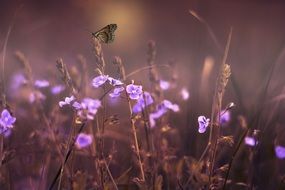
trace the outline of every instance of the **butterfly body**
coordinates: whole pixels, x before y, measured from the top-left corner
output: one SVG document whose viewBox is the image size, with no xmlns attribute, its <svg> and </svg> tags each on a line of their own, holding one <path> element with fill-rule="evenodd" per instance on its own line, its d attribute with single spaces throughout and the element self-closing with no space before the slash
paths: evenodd
<svg viewBox="0 0 285 190">
<path fill-rule="evenodd" d="M 108 25 L 96 32 L 92 33 L 92 36 L 98 39 L 100 42 L 105 43 L 110 43 L 114 41 L 115 35 L 114 33 L 117 28 L 117 24 L 110 24 Z"/>
</svg>

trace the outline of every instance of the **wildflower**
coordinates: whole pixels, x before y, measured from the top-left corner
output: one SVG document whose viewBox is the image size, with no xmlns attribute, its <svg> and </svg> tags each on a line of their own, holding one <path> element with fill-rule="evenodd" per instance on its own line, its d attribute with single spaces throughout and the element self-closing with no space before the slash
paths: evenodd
<svg viewBox="0 0 285 190">
<path fill-rule="evenodd" d="M 188 90 L 186 88 L 182 88 L 180 92 L 181 95 L 183 100 L 188 100 L 190 95 L 189 94 Z"/>
<path fill-rule="evenodd" d="M 45 100 L 46 98 L 46 97 L 42 92 L 38 91 L 33 91 L 35 92 L 31 92 L 29 96 L 29 100 L 31 104 L 32 103 L 36 101 L 36 99 L 41 100 Z"/>
<path fill-rule="evenodd" d="M 117 79 L 111 78 L 113 77 L 108 77 L 108 79 L 109 83 L 113 86 L 117 86 L 125 84 L 123 82 Z"/>
<path fill-rule="evenodd" d="M 93 120 L 95 115 L 97 112 L 99 107 L 101 107 L 101 101 L 96 99 L 86 98 L 84 99 L 83 99 L 81 103 L 75 102 L 74 102 L 72 106 L 77 110 L 77 114 L 80 118 L 85 119 Z"/>
<path fill-rule="evenodd" d="M 75 98 L 73 95 L 70 97 L 66 97 L 64 101 L 60 101 L 59 104 L 60 107 L 63 107 L 65 105 L 71 104 L 71 102 L 75 100 Z"/>
<path fill-rule="evenodd" d="M 142 86 L 140 85 L 129 84 L 128 86 L 127 84 L 126 90 L 129 95 L 130 99 L 136 100 L 139 99 L 139 98 L 142 93 Z"/>
<path fill-rule="evenodd" d="M 97 113 L 97 109 L 101 106 L 101 101 L 96 99 L 86 98 L 84 98 L 81 104 L 83 109 L 87 109 L 90 113 L 95 114 Z"/>
<path fill-rule="evenodd" d="M 44 88 L 49 86 L 49 84 L 50 86 L 49 81 L 45 80 L 36 80 L 34 84 L 36 87 L 40 88 Z"/>
<path fill-rule="evenodd" d="M 12 129 L 10 128 L 5 129 L 7 130 L 0 129 L 0 134 L 4 134 L 2 135 L 7 138 L 8 137 L 12 134 Z"/>
<path fill-rule="evenodd" d="M 156 112 L 152 113 L 149 114 L 150 127 L 153 127 L 151 128 L 155 127 L 155 119 L 158 119 L 162 116 L 167 112 L 167 108 L 166 110 L 165 107 L 161 107 L 163 108 L 158 109 Z"/>
<path fill-rule="evenodd" d="M 79 149 L 84 148 L 88 146 L 92 143 L 93 139 L 92 136 L 84 133 L 81 133 L 77 136 L 75 144 Z"/>
<path fill-rule="evenodd" d="M 168 90 L 170 87 L 170 83 L 169 82 L 164 80 L 161 80 L 159 81 L 160 87 L 162 90 Z"/>
<path fill-rule="evenodd" d="M 65 87 L 62 85 L 56 85 L 51 88 L 51 93 L 55 95 L 61 93 L 63 90 L 64 92 Z"/>
<path fill-rule="evenodd" d="M 13 128 L 13 124 L 15 123 L 16 119 L 15 117 L 11 116 L 11 115 L 7 109 L 4 109 L 1 114 L 0 123 L 0 132 L 2 133 L 9 129 Z"/>
<path fill-rule="evenodd" d="M 92 80 L 92 85 L 96 88 L 97 88 L 104 84 L 108 79 L 108 75 L 100 75 L 96 77 Z"/>
<path fill-rule="evenodd" d="M 77 110 L 78 110 L 82 108 L 81 103 L 80 103 L 76 101 L 72 104 L 72 108 L 73 107 Z"/>
<path fill-rule="evenodd" d="M 223 110 L 222 112 L 221 110 L 220 119 L 220 124 L 223 125 L 227 124 L 230 120 L 230 111 L 228 110 Z"/>
<path fill-rule="evenodd" d="M 275 152 L 276 156 L 280 159 L 284 159 L 285 157 L 285 147 L 278 145 L 279 146 L 275 146 Z"/>
<path fill-rule="evenodd" d="M 176 104 L 171 103 L 169 100 L 163 100 L 162 104 L 164 104 L 162 105 L 169 109 L 175 112 L 178 112 L 180 109 L 178 105 Z"/>
<path fill-rule="evenodd" d="M 22 85 L 27 84 L 27 80 L 25 76 L 21 73 L 17 73 L 13 75 L 11 80 L 11 84 L 9 85 L 13 91 L 14 90 L 15 90 L 22 86 Z"/>
<path fill-rule="evenodd" d="M 208 117 L 208 119 L 204 116 L 199 116 L 198 119 L 199 127 L 198 132 L 200 133 L 204 133 L 209 125 L 210 120 Z"/>
<path fill-rule="evenodd" d="M 247 136 L 247 138 L 246 136 L 244 140 L 246 145 L 251 146 L 256 146 L 257 142 L 256 142 L 255 138 Z"/>
<path fill-rule="evenodd" d="M 149 92 L 144 92 L 139 98 L 137 101 L 137 102 L 133 107 L 133 111 L 134 113 L 138 113 L 142 111 L 145 107 L 153 103 L 154 102 L 152 97 L 151 96 Z"/>
<path fill-rule="evenodd" d="M 113 92 L 108 95 L 113 98 L 119 97 L 122 91 L 124 91 L 124 87 L 116 87 L 113 91 Z"/>
<path fill-rule="evenodd" d="M 153 127 L 155 126 L 155 119 L 157 119 L 164 115 L 168 110 L 173 110 L 171 111 L 178 112 L 179 110 L 179 106 L 177 104 L 173 104 L 168 100 L 163 100 L 162 103 L 157 106 L 156 112 L 149 114 L 150 126 Z"/>
</svg>

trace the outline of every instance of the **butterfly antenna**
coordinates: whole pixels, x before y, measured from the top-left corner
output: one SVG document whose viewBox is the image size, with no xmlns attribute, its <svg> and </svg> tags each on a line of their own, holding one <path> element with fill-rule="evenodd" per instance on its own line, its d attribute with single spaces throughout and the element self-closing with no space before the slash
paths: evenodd
<svg viewBox="0 0 285 190">
<path fill-rule="evenodd" d="M 91 31 L 86 28 L 84 28 L 84 31 L 86 31 L 92 35 L 93 37 L 94 32 Z"/>
</svg>

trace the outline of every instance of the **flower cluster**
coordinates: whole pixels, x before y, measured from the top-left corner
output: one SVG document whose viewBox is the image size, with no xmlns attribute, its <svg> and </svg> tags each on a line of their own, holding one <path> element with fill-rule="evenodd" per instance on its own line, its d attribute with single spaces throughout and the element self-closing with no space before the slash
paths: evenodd
<svg viewBox="0 0 285 190">
<path fill-rule="evenodd" d="M 72 106 L 77 110 L 77 115 L 82 119 L 84 119 L 93 120 L 99 108 L 100 106 L 101 108 L 101 101 L 96 99 L 88 98 L 84 98 L 81 103 L 78 102 L 74 102 Z"/>
<path fill-rule="evenodd" d="M 59 106 L 62 107 L 65 105 L 72 105 L 73 108 L 77 111 L 77 115 L 82 119 L 84 119 L 93 120 L 99 108 L 100 106 L 101 108 L 101 101 L 96 99 L 89 98 L 85 98 L 80 102 L 76 101 L 76 98 L 73 96 L 69 96 L 71 97 L 66 97 L 64 100 L 59 102 Z"/>
</svg>

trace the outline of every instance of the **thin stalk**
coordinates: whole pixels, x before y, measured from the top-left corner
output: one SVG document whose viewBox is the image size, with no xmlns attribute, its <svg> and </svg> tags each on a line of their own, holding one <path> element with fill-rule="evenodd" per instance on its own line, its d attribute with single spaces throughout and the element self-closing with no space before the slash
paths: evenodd
<svg viewBox="0 0 285 190">
<path fill-rule="evenodd" d="M 136 74 L 145 70 L 151 69 L 152 68 L 156 68 L 157 66 L 157 68 L 161 67 L 170 68 L 168 69 L 172 68 L 168 65 L 153 65 L 149 66 L 146 66 L 138 69 L 126 75 L 125 78 L 128 78 Z"/>
<path fill-rule="evenodd" d="M 53 180 L 51 186 L 50 184 L 49 190 L 52 190 L 57 180 L 61 174 L 62 173 L 62 169 L 66 163 L 67 163 L 68 159 L 69 158 L 75 144 L 76 139 L 74 138 L 71 144 L 71 146 L 69 146 L 69 148 L 67 152 L 63 163 L 58 170 L 58 171 L 54 179 Z M 80 128 L 77 133 L 78 134 L 82 131 L 85 125 L 85 123 L 83 123 L 80 127 Z"/>
<path fill-rule="evenodd" d="M 140 151 L 138 141 L 136 130 L 134 119 L 132 118 L 133 116 L 132 108 L 131 104 L 130 99 L 127 92 L 126 93 L 127 99 L 129 107 L 130 117 L 132 130 L 134 138 L 135 148 L 135 149 L 139 163 L 140 170 L 142 179 L 142 181 L 145 181 L 144 169 L 143 166 L 140 155 Z"/>
<path fill-rule="evenodd" d="M 68 150 L 72 149 L 68 147 L 74 146 L 75 140 L 75 129 L 76 125 L 74 120 L 73 122 L 71 130 L 70 134 L 69 132 L 68 142 L 67 146 L 68 148 L 66 152 L 66 155 L 69 154 L 70 154 L 73 152 Z M 58 190 L 60 190 L 62 178 L 66 162 L 65 159 L 62 163 L 62 165 L 59 178 Z M 65 158 L 68 157 L 66 156 L 65 156 Z M 74 119 L 75 121 L 75 116 Z"/>
<path fill-rule="evenodd" d="M 105 159 L 104 160 L 104 164 L 106 168 L 108 174 L 112 182 L 115 189 L 118 190 L 119 190 L 113 177 L 107 163 Z"/>
<path fill-rule="evenodd" d="M 214 167 L 217 149 L 217 145 L 218 139 L 220 135 L 220 127 L 219 123 L 220 119 L 221 103 L 222 105 L 223 92 L 221 91 L 225 90 L 220 87 L 223 86 L 223 88 L 225 88 L 226 87 L 220 84 L 221 82 L 223 70 L 226 63 L 229 51 L 232 35 L 232 29 L 231 27 L 230 31 L 225 49 L 225 51 L 222 62 L 220 71 L 215 90 L 215 92 L 212 109 L 211 118 L 209 142 L 210 142 L 210 165 L 210 169 L 209 182 L 211 182 L 211 178 L 213 174 Z M 214 123 L 215 118 L 217 118 L 217 124 Z"/>
</svg>

